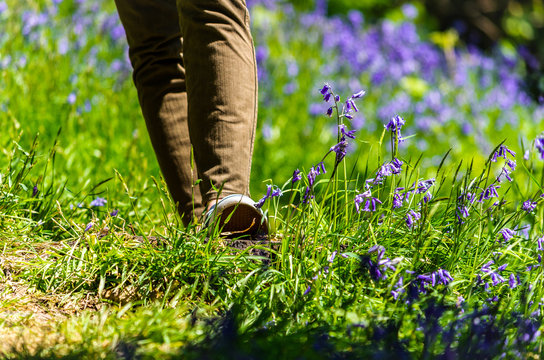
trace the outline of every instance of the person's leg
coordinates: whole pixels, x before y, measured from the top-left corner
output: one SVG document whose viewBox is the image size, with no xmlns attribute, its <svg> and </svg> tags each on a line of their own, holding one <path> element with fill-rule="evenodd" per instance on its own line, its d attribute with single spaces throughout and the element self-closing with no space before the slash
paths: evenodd
<svg viewBox="0 0 544 360">
<path fill-rule="evenodd" d="M 196 169 L 191 169 L 191 146 L 187 122 L 187 97 L 182 52 L 182 39 L 175 0 L 115 0 L 121 20 L 126 31 L 129 48 L 129 56 L 134 69 L 133 77 L 137 90 L 142 111 L 161 170 L 173 199 L 178 205 L 178 210 L 185 224 L 189 223 L 193 216 L 199 216 L 203 210 L 199 186 L 193 186 L 197 177 Z"/>
<path fill-rule="evenodd" d="M 220 198 L 232 194 L 249 194 L 249 180 L 257 112 L 257 79 L 254 46 L 249 26 L 249 14 L 244 0 L 177 0 L 181 27 L 184 41 L 183 48 L 188 100 L 188 115 L 189 129 L 199 176 L 203 180 L 200 184 L 204 203 L 213 202 L 218 194 L 216 189 L 222 188 Z"/>
</svg>

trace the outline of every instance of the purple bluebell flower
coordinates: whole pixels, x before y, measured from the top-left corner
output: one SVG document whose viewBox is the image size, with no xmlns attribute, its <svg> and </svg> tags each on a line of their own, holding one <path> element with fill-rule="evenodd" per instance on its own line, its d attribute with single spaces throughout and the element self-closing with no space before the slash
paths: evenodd
<svg viewBox="0 0 544 360">
<path fill-rule="evenodd" d="M 330 92 L 331 90 L 331 88 L 329 84 L 327 83 L 325 83 L 323 87 L 320 91 L 321 94 L 324 95 Z"/>
<path fill-rule="evenodd" d="M 397 300 L 400 295 L 406 291 L 403 288 L 404 277 L 400 276 L 398 281 L 397 282 L 394 286 L 394 288 L 391 292 L 392 297 L 393 295 L 394 300 Z"/>
<path fill-rule="evenodd" d="M 336 249 L 335 251 L 333 251 L 330 258 L 329 257 L 329 262 L 332 263 L 333 263 L 334 260 L 337 254 L 337 253 Z"/>
<path fill-rule="evenodd" d="M 306 189 L 305 192 L 302 203 L 308 203 L 309 200 L 314 197 L 311 193 L 312 188 L 315 182 L 317 176 L 321 174 L 325 174 L 326 172 L 325 166 L 323 162 L 321 162 L 311 168 L 307 175 L 308 182 L 309 184 Z"/>
<path fill-rule="evenodd" d="M 484 272 L 489 272 L 490 270 L 490 266 L 494 264 L 494 262 L 495 261 L 491 260 L 489 261 L 485 264 L 482 266 L 481 271 Z"/>
<path fill-rule="evenodd" d="M 403 195 L 396 192 L 393 196 L 393 205 L 392 203 L 393 209 L 396 209 L 402 207 L 403 203 Z"/>
<path fill-rule="evenodd" d="M 477 201 L 481 203 L 483 200 L 487 200 L 494 197 L 499 197 L 498 192 L 497 194 L 497 189 L 500 188 L 500 185 L 491 184 L 488 188 L 482 191 L 479 196 Z"/>
<path fill-rule="evenodd" d="M 333 113 L 333 107 L 329 107 L 327 110 L 326 115 L 329 115 L 327 116 L 331 117 Z"/>
<path fill-rule="evenodd" d="M 340 124 L 339 126 L 340 132 L 341 133 L 343 137 L 352 138 L 350 139 L 355 139 L 355 134 L 356 130 L 348 130 L 347 132 L 347 128 L 344 124 Z"/>
<path fill-rule="evenodd" d="M 330 151 L 334 151 L 336 154 L 336 163 L 340 163 L 346 155 L 346 151 L 348 144 L 344 136 L 342 138 L 339 143 L 330 148 Z"/>
<path fill-rule="evenodd" d="M 537 250 L 540 251 L 544 251 L 544 236 L 542 237 L 537 239 Z"/>
<path fill-rule="evenodd" d="M 267 198 L 268 199 L 269 199 L 273 197 L 278 197 L 282 195 L 282 190 L 277 187 L 275 187 L 271 185 L 267 185 L 267 192 L 255 205 L 256 208 L 261 208 L 264 204 Z"/>
<path fill-rule="evenodd" d="M 429 192 L 427 192 L 424 196 L 423 198 L 423 202 L 426 203 L 432 199 L 432 194 Z"/>
<path fill-rule="evenodd" d="M 540 159 L 544 160 L 544 137 L 538 137 L 535 141 L 535 146 L 538 151 L 540 155 Z"/>
<path fill-rule="evenodd" d="M 111 217 L 116 217 L 118 215 L 119 211 L 120 210 L 117 209 L 113 210 L 110 214 Z"/>
<path fill-rule="evenodd" d="M 499 266 L 497 269 L 498 272 L 504 271 L 508 265 L 508 263 L 506 263 L 504 264 Z"/>
<path fill-rule="evenodd" d="M 493 287 L 494 286 L 496 286 L 501 283 L 506 281 L 501 275 L 495 272 L 491 271 L 492 272 L 489 272 L 490 277 L 491 277 Z"/>
<path fill-rule="evenodd" d="M 364 209 L 363 207 L 362 211 L 369 212 L 374 212 L 376 209 L 376 203 L 378 203 L 382 204 L 382 203 L 379 199 L 372 197 L 371 192 L 372 191 L 368 190 L 364 192 L 356 195 L 354 201 L 356 209 L 358 213 L 361 211 L 360 205 L 364 202 L 365 202 Z"/>
<path fill-rule="evenodd" d="M 73 105 L 76 101 L 77 97 L 75 93 L 73 92 L 69 94 L 66 100 L 67 103 L 71 105 Z"/>
<path fill-rule="evenodd" d="M 463 205 L 462 205 L 458 207 L 456 211 L 456 214 L 459 224 L 463 224 L 464 222 L 463 218 L 464 219 L 469 217 L 469 210 L 467 206 Z"/>
<path fill-rule="evenodd" d="M 345 105 L 346 112 L 350 112 L 352 111 L 357 112 L 359 111 L 352 98 L 348 98 L 348 100 L 346 100 Z"/>
<path fill-rule="evenodd" d="M 303 294 L 303 296 L 307 295 L 311 290 L 311 286 L 309 285 L 306 289 Z"/>
<path fill-rule="evenodd" d="M 537 202 L 533 202 L 532 199 L 528 199 L 527 201 L 523 202 L 521 209 L 527 212 L 527 213 L 531 213 L 536 208 Z"/>
<path fill-rule="evenodd" d="M 497 182 L 502 182 L 502 177 L 504 177 L 510 182 L 514 181 L 510 175 L 512 171 L 505 166 L 501 169 L 501 171 L 497 177 Z"/>
<path fill-rule="evenodd" d="M 103 198 L 99 197 L 97 197 L 89 204 L 91 208 L 92 207 L 102 207 L 106 205 L 107 204 L 107 200 Z"/>
<path fill-rule="evenodd" d="M 427 192 L 431 186 L 433 186 L 435 182 L 435 178 L 430 178 L 432 179 L 424 180 L 419 182 L 416 191 L 416 193 L 420 193 L 419 194 Z"/>
<path fill-rule="evenodd" d="M 292 183 L 294 183 L 301 180 L 302 178 L 302 174 L 300 170 L 298 169 L 296 169 L 293 173 L 292 179 Z"/>
<path fill-rule="evenodd" d="M 84 230 L 84 232 L 86 232 L 90 230 L 93 226 L 94 225 L 93 222 L 91 222 L 87 224 Z"/>
<path fill-rule="evenodd" d="M 307 175 L 308 182 L 310 187 L 314 185 L 316 178 L 319 174 L 319 170 L 314 167 L 312 167 L 309 171 Z"/>
<path fill-rule="evenodd" d="M 516 155 L 516 153 L 509 149 L 506 145 L 503 144 L 499 146 L 499 148 L 493 154 L 491 158 L 491 161 L 496 162 L 498 157 L 502 157 L 503 159 L 508 160 L 507 158 L 507 154 L 509 154 L 513 157 L 517 156 Z"/>
<path fill-rule="evenodd" d="M 32 193 L 32 197 L 35 197 L 38 193 L 38 189 L 37 185 L 34 185 Z"/>
<path fill-rule="evenodd" d="M 406 215 L 406 223 L 409 229 L 410 228 L 411 229 L 413 227 L 414 223 L 421 219 L 421 214 L 418 212 L 413 211 L 415 210 L 409 210 L 409 211 Z"/>
<path fill-rule="evenodd" d="M 397 115 L 396 114 L 385 126 L 385 128 L 393 133 L 399 142 L 404 140 L 403 139 L 401 133 L 401 129 L 404 124 L 405 124 L 405 120 L 401 117 Z"/>
<path fill-rule="evenodd" d="M 515 235 L 515 231 L 508 228 L 505 228 L 501 230 L 498 232 L 502 235 L 504 242 L 506 242 L 513 238 Z"/>
<path fill-rule="evenodd" d="M 509 286 L 512 290 L 513 289 L 517 286 L 515 279 L 516 280 L 514 275 L 515 274 L 511 273 L 509 279 Z"/>
<path fill-rule="evenodd" d="M 352 95 L 351 98 L 355 99 L 363 97 L 366 93 L 365 89 L 360 91 Z"/>
</svg>

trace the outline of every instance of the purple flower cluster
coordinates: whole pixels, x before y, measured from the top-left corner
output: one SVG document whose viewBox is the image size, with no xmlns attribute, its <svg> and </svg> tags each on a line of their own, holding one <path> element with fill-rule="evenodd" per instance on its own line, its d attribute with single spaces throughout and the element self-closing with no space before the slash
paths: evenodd
<svg viewBox="0 0 544 360">
<path fill-rule="evenodd" d="M 523 203 L 521 207 L 522 210 L 528 213 L 530 213 L 534 211 L 537 205 L 537 202 L 532 201 L 532 199 L 529 199 Z"/>
<path fill-rule="evenodd" d="M 385 247 L 378 245 L 376 245 L 368 250 L 368 254 L 360 257 L 362 270 L 368 270 L 368 271 L 372 279 L 376 281 L 380 280 L 384 280 L 388 277 L 386 273 L 387 270 L 396 271 L 396 267 L 395 266 L 397 262 L 396 260 L 392 260 L 384 257 L 385 251 Z M 374 253 L 375 251 L 377 254 L 376 262 L 372 260 L 370 254 Z"/>
<path fill-rule="evenodd" d="M 538 151 L 540 155 L 540 159 L 543 160 L 544 160 L 544 136 L 540 136 L 542 137 L 538 137 L 535 141 L 535 147 Z"/>
<path fill-rule="evenodd" d="M 256 208 L 262 208 L 266 200 L 274 197 L 278 197 L 282 196 L 282 191 L 278 187 L 270 185 L 267 185 L 267 192 L 255 205 Z"/>
<path fill-rule="evenodd" d="M 497 177 L 497 181 L 501 183 L 503 176 L 510 182 L 512 181 L 511 174 L 516 168 L 516 161 L 508 158 L 508 154 L 515 159 L 516 153 L 511 150 L 505 145 L 501 144 L 497 150 L 492 154 L 491 161 L 496 162 L 498 158 L 502 158 L 505 160 L 505 164 L 502 168 L 501 171 Z"/>
<path fill-rule="evenodd" d="M 308 203 L 314 196 L 312 193 L 313 186 L 318 175 L 325 174 L 326 172 L 325 166 L 323 162 L 321 162 L 311 168 L 307 175 L 308 182 L 303 199 L 302 203 Z"/>
<path fill-rule="evenodd" d="M 292 183 L 295 183 L 301 180 L 302 178 L 302 172 L 298 169 L 297 169 L 293 172 L 292 179 Z"/>
<path fill-rule="evenodd" d="M 378 170 L 374 178 L 368 179 L 365 181 L 365 185 L 367 188 L 371 188 L 377 185 L 381 185 L 385 180 L 388 176 L 396 175 L 401 173 L 402 169 L 403 162 L 395 157 L 391 162 L 385 162 Z"/>
<path fill-rule="evenodd" d="M 504 228 L 499 231 L 499 232 L 502 236 L 504 244 L 505 243 L 512 239 L 516 234 L 516 232 L 515 231 L 508 228 Z"/>
<path fill-rule="evenodd" d="M 405 120 L 401 117 L 397 115 L 396 114 L 385 126 L 385 128 L 392 133 L 395 139 L 399 142 L 400 142 L 404 141 L 402 137 L 401 130 L 402 126 L 405 125 Z"/>
<path fill-rule="evenodd" d="M 90 207 L 101 207 L 106 206 L 107 202 L 106 199 L 99 197 L 98 197 L 89 203 Z"/>
<path fill-rule="evenodd" d="M 425 292 L 425 287 L 428 286 L 434 287 L 441 284 L 443 285 L 447 285 L 454 280 L 450 273 L 444 269 L 439 269 L 429 274 L 423 274 L 416 277 L 420 282 L 420 286 L 421 292 Z"/>
<path fill-rule="evenodd" d="M 495 197 L 498 198 L 499 196 L 497 190 L 501 186 L 499 185 L 491 184 L 478 195 L 477 201 L 481 203 L 485 200 L 488 200 Z"/>
<path fill-rule="evenodd" d="M 407 227 L 411 229 L 413 227 L 415 223 L 421 219 L 421 213 L 419 212 L 413 211 L 415 210 L 410 209 L 406 215 L 406 223 Z"/>
<path fill-rule="evenodd" d="M 504 277 L 500 273 L 505 270 L 508 265 L 509 264 L 505 264 L 498 266 L 496 270 L 491 269 L 491 267 L 495 262 L 491 260 L 482 266 L 481 271 L 482 272 L 488 275 L 491 280 L 492 286 L 496 286 L 506 281 Z M 485 281 L 478 277 L 478 282 L 483 282 L 486 289 L 486 291 L 489 287 L 489 283 Z"/>
<path fill-rule="evenodd" d="M 358 212 L 362 211 L 367 212 L 372 212 L 376 211 L 376 203 L 382 204 L 382 203 L 379 199 L 372 196 L 371 194 L 371 190 L 369 189 L 364 192 L 356 195 L 354 201 L 357 213 Z M 361 205 L 363 202 L 365 203 L 363 208 L 361 209 Z"/>
</svg>

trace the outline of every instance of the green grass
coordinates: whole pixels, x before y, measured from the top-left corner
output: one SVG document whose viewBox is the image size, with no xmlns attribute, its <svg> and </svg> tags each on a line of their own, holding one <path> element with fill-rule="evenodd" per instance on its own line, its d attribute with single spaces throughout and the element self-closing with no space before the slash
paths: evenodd
<svg viewBox="0 0 544 360">
<path fill-rule="evenodd" d="M 282 144 L 311 138 L 338 124 L 323 115 L 312 129 L 308 115 L 295 116 L 298 104 L 307 101 L 304 89 L 297 93 L 291 113 L 274 112 L 273 106 L 262 107 L 262 121 L 277 114 L 277 125 L 290 136 L 273 140 L 257 139 L 252 189 L 256 199 L 270 181 L 283 189 L 283 197 L 268 200 L 264 208 L 270 221 L 272 245 L 265 242 L 245 249 L 232 248 L 230 241 L 181 224 L 162 182 L 139 110 L 136 95 L 129 78 L 109 72 L 107 65 L 122 55 L 120 47 L 99 31 L 91 33 L 81 49 L 62 56 L 53 50 L 56 37 L 63 34 L 63 22 L 53 24 L 40 43 L 19 38 L 21 8 L 11 1 L 9 13 L 0 14 L 7 30 L 1 39 L 2 48 L 14 56 L 27 55 L 27 65 L 2 68 L 0 132 L 0 329 L 0 353 L 7 359 L 80 358 L 189 358 L 306 359 L 407 358 L 465 358 L 469 356 L 538 358 L 543 353 L 540 333 L 544 292 L 542 267 L 525 270 L 538 264 L 537 240 L 544 234 L 543 198 L 544 170 L 535 152 L 528 161 L 518 154 L 514 182 L 502 181 L 498 197 L 469 205 L 470 216 L 459 222 L 457 216 L 463 193 L 472 192 L 477 196 L 492 183 L 503 164 L 470 154 L 461 161 L 444 153 L 439 166 L 424 166 L 426 154 L 390 149 L 390 134 L 357 135 L 358 149 L 335 168 L 334 153 L 324 159 L 327 173 L 319 175 L 312 190 L 315 198 L 303 204 L 308 172 L 337 140 L 324 134 L 309 151 L 289 152 L 296 145 L 284 144 L 293 159 L 272 180 L 259 176 L 270 162 L 277 168 L 284 157 Z M 365 180 L 374 178 L 379 165 L 391 160 L 394 153 L 404 162 L 402 172 L 375 186 L 371 194 L 382 201 L 375 212 L 356 212 L 354 197 L 365 190 Z M 423 194 L 414 194 L 397 210 L 392 205 L 395 188 L 413 189 L 430 177 L 436 178 L 430 202 L 422 202 Z M 450 284 L 427 285 L 420 295 L 420 275 L 431 275 L 443 268 L 454 277 Z M 492 259 L 491 270 L 509 264 L 501 273 L 505 281 L 485 289 L 493 275 L 480 269 Z M 422 217 L 411 228 L 405 223 L 410 210 L 420 211 Z M 299 165 L 305 177 L 293 184 L 287 176 Z M 504 244 L 500 229 L 523 229 Z M 538 203 L 532 213 L 521 210 L 522 203 L 530 198 Z M 72 13 L 74 4 L 62 2 L 59 19 Z M 390 268 L 380 264 L 381 277 L 375 271 L 380 251 Z M 89 205 L 98 196 L 108 200 L 104 208 Z M 69 105 L 65 98 L 75 90 L 77 101 Z M 509 286 L 510 273 L 519 278 L 514 289 Z M 91 101 L 91 111 L 84 110 L 85 99 Z M 99 15 L 91 25 L 98 29 Z M 300 50 L 309 58 L 316 54 Z M 112 6 L 103 4 L 106 14 Z M 400 291 L 396 300 L 391 292 Z"/>
</svg>

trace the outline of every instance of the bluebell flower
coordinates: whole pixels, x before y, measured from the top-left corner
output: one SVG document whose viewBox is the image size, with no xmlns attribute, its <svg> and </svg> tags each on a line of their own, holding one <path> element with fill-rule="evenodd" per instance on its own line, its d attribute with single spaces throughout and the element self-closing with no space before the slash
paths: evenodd
<svg viewBox="0 0 544 360">
<path fill-rule="evenodd" d="M 348 144 L 344 137 L 343 136 L 339 143 L 330 148 L 330 151 L 334 151 L 336 154 L 336 163 L 340 163 L 342 160 L 346 155 L 346 151 Z"/>
<path fill-rule="evenodd" d="M 296 169 L 293 173 L 292 179 L 292 183 L 294 183 L 301 180 L 302 178 L 302 174 L 300 170 L 298 169 Z"/>
<path fill-rule="evenodd" d="M 35 197 L 38 193 L 38 189 L 37 185 L 34 185 L 32 193 L 32 197 Z"/>
<path fill-rule="evenodd" d="M 503 144 L 499 146 L 499 147 L 493 154 L 491 158 L 491 161 L 496 162 L 498 157 L 502 157 L 503 159 L 508 160 L 507 158 L 507 154 L 509 154 L 513 157 L 517 156 L 516 155 L 516 153 L 509 149 L 506 145 Z"/>
<path fill-rule="evenodd" d="M 385 126 L 385 128 L 390 131 L 395 135 L 399 142 L 404 140 L 403 139 L 401 133 L 401 129 L 404 124 L 405 124 L 405 120 L 401 117 L 397 115 L 396 114 Z"/>
<path fill-rule="evenodd" d="M 325 83 L 323 87 L 320 91 L 321 94 L 324 95 L 331 92 L 331 88 L 329 84 L 327 83 Z"/>
<path fill-rule="evenodd" d="M 333 107 L 329 107 L 327 110 L 326 114 L 330 117 L 332 116 L 333 112 Z"/>
<path fill-rule="evenodd" d="M 69 94 L 66 100 L 67 103 L 71 105 L 75 103 L 77 98 L 76 94 L 73 92 Z"/>
<path fill-rule="evenodd" d="M 517 286 L 515 279 L 516 280 L 513 273 L 511 273 L 509 279 L 509 286 L 512 290 L 513 289 Z"/>
<path fill-rule="evenodd" d="M 309 184 L 306 189 L 305 192 L 302 203 L 308 203 L 309 200 L 314 197 L 311 193 L 311 190 L 315 182 L 317 176 L 323 174 L 327 173 L 326 172 L 325 166 L 323 162 L 321 162 L 311 168 L 307 175 L 308 182 Z"/>
<path fill-rule="evenodd" d="M 352 95 L 351 98 L 355 99 L 363 97 L 366 93 L 365 89 L 360 91 Z"/>
<path fill-rule="evenodd" d="M 535 146 L 539 153 L 542 160 L 544 160 L 544 137 L 540 137 L 535 140 Z"/>
<path fill-rule="evenodd" d="M 348 99 L 345 103 L 345 108 L 347 112 L 349 112 L 353 111 L 357 112 L 359 111 L 352 98 L 348 98 Z"/>
<path fill-rule="evenodd" d="M 513 180 L 511 176 L 510 177 L 511 171 L 505 165 L 501 170 L 501 171 L 497 177 L 497 182 L 502 182 L 502 177 L 504 177 L 510 182 L 514 181 Z"/>
<path fill-rule="evenodd" d="M 429 192 L 427 192 L 424 196 L 423 198 L 423 202 L 426 203 L 432 199 L 432 194 Z"/>
<path fill-rule="evenodd" d="M 84 232 L 86 232 L 90 230 L 93 226 L 94 225 L 93 222 L 91 222 L 87 224 L 84 230 Z"/>
<path fill-rule="evenodd" d="M 494 264 L 494 262 L 495 261 L 491 260 L 489 261 L 485 264 L 482 266 L 481 271 L 486 272 L 488 272 L 490 268 L 490 266 Z"/>
<path fill-rule="evenodd" d="M 307 295 L 311 290 L 311 286 L 309 285 L 306 289 L 303 294 L 303 296 Z"/>
<path fill-rule="evenodd" d="M 111 218 L 112 217 L 116 217 L 118 214 L 119 210 L 118 209 L 116 209 L 114 210 L 110 213 Z"/>
<path fill-rule="evenodd" d="M 544 236 L 542 237 L 537 239 L 537 250 L 540 251 L 544 251 Z"/>
<path fill-rule="evenodd" d="M 515 231 L 508 228 L 504 228 L 499 231 L 499 232 L 502 236 L 505 243 L 506 242 L 513 238 L 515 235 Z"/>
<path fill-rule="evenodd" d="M 531 213 L 536 207 L 537 203 L 532 201 L 532 199 L 528 199 L 527 201 L 523 202 L 521 209 L 527 212 L 527 213 Z"/>
<path fill-rule="evenodd" d="M 261 208 L 264 204 L 266 200 L 271 198 L 273 197 L 277 197 L 282 196 L 282 190 L 277 187 L 275 187 L 271 185 L 267 185 L 267 192 L 255 205 L 256 208 Z"/>
<path fill-rule="evenodd" d="M 410 228 L 411 229 L 413 227 L 414 223 L 421 219 L 421 214 L 418 212 L 413 211 L 415 210 L 409 210 L 409 211 L 406 215 L 406 223 L 409 229 Z"/>
<path fill-rule="evenodd" d="M 355 134 L 356 130 L 351 130 L 347 131 L 346 129 L 348 128 L 343 124 L 340 124 L 339 127 L 341 135 L 348 138 L 355 139 Z"/>
<path fill-rule="evenodd" d="M 434 185 L 435 181 L 435 178 L 431 178 L 431 179 L 420 181 L 418 183 L 417 190 L 416 188 L 416 193 L 420 193 L 419 194 L 427 192 L 430 188 L 430 187 Z"/>
<path fill-rule="evenodd" d="M 102 207 L 106 205 L 107 203 L 106 199 L 100 197 L 96 197 L 89 205 L 92 207 Z"/>
<path fill-rule="evenodd" d="M 403 195 L 396 192 L 393 196 L 393 203 L 392 205 L 394 210 L 395 209 L 402 207 L 403 203 Z"/>
<path fill-rule="evenodd" d="M 358 213 L 361 211 L 360 205 L 364 202 L 365 202 L 364 209 L 363 207 L 362 211 L 369 212 L 374 212 L 376 209 L 376 203 L 378 203 L 382 204 L 382 203 L 379 199 L 372 197 L 371 192 L 372 191 L 368 190 L 364 192 L 356 195 L 354 201 L 356 209 Z"/>
<path fill-rule="evenodd" d="M 498 192 L 497 194 L 497 189 L 500 188 L 500 185 L 491 184 L 488 188 L 482 191 L 479 196 L 477 201 L 481 203 L 483 200 L 487 200 L 494 197 L 499 197 Z"/>
<path fill-rule="evenodd" d="M 456 214 L 458 221 L 459 224 L 463 224 L 464 222 L 463 218 L 464 219 L 469 217 L 469 210 L 467 206 L 463 205 L 459 206 L 458 206 L 456 210 Z"/>
</svg>

